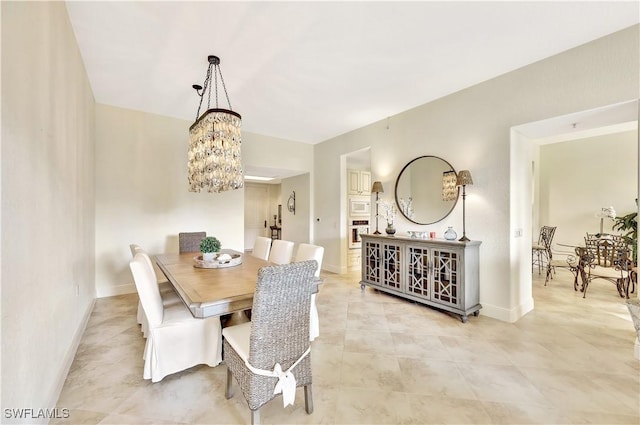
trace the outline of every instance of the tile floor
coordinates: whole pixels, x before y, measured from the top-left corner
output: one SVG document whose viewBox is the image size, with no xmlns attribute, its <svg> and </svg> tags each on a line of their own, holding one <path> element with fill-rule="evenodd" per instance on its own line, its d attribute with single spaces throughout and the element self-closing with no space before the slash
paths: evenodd
<svg viewBox="0 0 640 425">
<path fill-rule="evenodd" d="M 325 283 L 317 298 L 322 334 L 313 344 L 314 414 L 306 415 L 302 390 L 298 390 L 295 406 L 283 410 L 281 398 L 277 398 L 261 409 L 261 418 L 264 424 L 566 424 L 640 424 L 640 363 L 633 356 L 634 329 L 625 304 L 608 281 L 593 282 L 586 299 L 574 292 L 568 272 L 561 271 L 547 288 L 534 272 L 535 309 L 513 325 L 485 317 L 470 317 L 466 325 L 454 316 L 369 289 L 360 291 L 358 274 L 343 275 L 323 274 Z M 134 294 L 98 299 L 57 405 L 71 410 L 70 418 L 59 423 L 90 424 L 241 424 L 250 422 L 250 413 L 239 390 L 231 400 L 224 399 L 225 366 L 192 368 L 153 384 L 142 379 L 144 341 L 135 319 L 138 297 Z"/>
</svg>

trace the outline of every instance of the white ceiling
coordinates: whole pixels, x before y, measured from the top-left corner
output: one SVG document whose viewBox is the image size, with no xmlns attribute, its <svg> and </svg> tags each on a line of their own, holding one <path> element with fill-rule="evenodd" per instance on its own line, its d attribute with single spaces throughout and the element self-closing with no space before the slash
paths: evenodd
<svg viewBox="0 0 640 425">
<path fill-rule="evenodd" d="M 640 22 L 638 1 L 568 2 L 172 2 L 99 2 L 79 1 L 66 4 L 97 103 L 111 105 L 194 121 L 199 99 L 190 85 L 203 83 L 209 54 L 220 56 L 222 71 L 233 109 L 243 115 L 243 130 L 308 143 L 317 143 L 438 98 Z M 229 107 L 221 97 L 220 107 Z"/>
</svg>

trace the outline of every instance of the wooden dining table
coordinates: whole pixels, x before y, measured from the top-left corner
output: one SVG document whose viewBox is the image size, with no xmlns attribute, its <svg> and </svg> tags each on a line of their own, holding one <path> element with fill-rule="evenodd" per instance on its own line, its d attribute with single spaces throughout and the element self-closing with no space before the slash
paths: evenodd
<svg viewBox="0 0 640 425">
<path fill-rule="evenodd" d="M 196 318 L 203 318 L 211 316 L 217 316 L 246 310 L 252 307 L 258 271 L 261 267 L 269 265 L 267 261 L 232 250 L 222 250 L 221 253 L 238 254 L 242 255 L 242 263 L 234 266 L 218 268 L 203 268 L 195 267 L 196 259 L 201 254 L 197 252 L 179 254 L 173 253 L 156 255 L 155 260 L 159 268 L 163 272 L 182 300 Z"/>
</svg>

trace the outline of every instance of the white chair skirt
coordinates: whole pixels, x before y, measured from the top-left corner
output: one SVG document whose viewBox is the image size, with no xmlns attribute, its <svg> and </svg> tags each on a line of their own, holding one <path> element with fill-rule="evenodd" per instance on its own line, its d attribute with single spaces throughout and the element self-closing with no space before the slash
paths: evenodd
<svg viewBox="0 0 640 425">
<path fill-rule="evenodd" d="M 168 375 L 201 364 L 206 364 L 212 367 L 217 366 L 222 360 L 222 337 L 219 317 L 211 317 L 204 319 L 197 319 L 192 316 L 190 311 L 182 304 L 164 306 L 164 314 L 163 323 L 149 332 L 145 348 L 143 378 L 158 382 Z"/>
</svg>

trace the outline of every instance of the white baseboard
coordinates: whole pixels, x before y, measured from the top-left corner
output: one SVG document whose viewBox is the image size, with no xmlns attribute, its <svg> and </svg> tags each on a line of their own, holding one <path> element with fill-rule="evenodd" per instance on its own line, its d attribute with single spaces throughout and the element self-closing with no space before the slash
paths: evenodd
<svg viewBox="0 0 640 425">
<path fill-rule="evenodd" d="M 95 300 L 94 298 L 85 312 L 84 313 L 80 325 L 77 329 L 65 356 L 63 365 L 57 378 L 57 382 L 49 399 L 48 406 L 53 410 L 56 406 L 59 398 L 69 372 L 76 355 L 78 347 L 84 333 L 92 312 L 95 305 Z"/>
<path fill-rule="evenodd" d="M 137 292 L 134 283 L 129 283 L 125 284 L 122 284 L 114 286 L 110 286 L 105 288 L 96 288 L 96 297 L 99 298 L 107 297 L 126 294 L 135 293 Z"/>
<path fill-rule="evenodd" d="M 634 344 L 634 357 L 638 360 L 640 360 L 640 341 L 637 337 Z"/>
<path fill-rule="evenodd" d="M 524 303 L 512 309 L 508 309 L 489 304 L 482 303 L 482 308 L 479 314 L 509 323 L 514 323 L 530 311 L 533 310 L 534 304 L 533 298 L 531 298 Z"/>
</svg>

